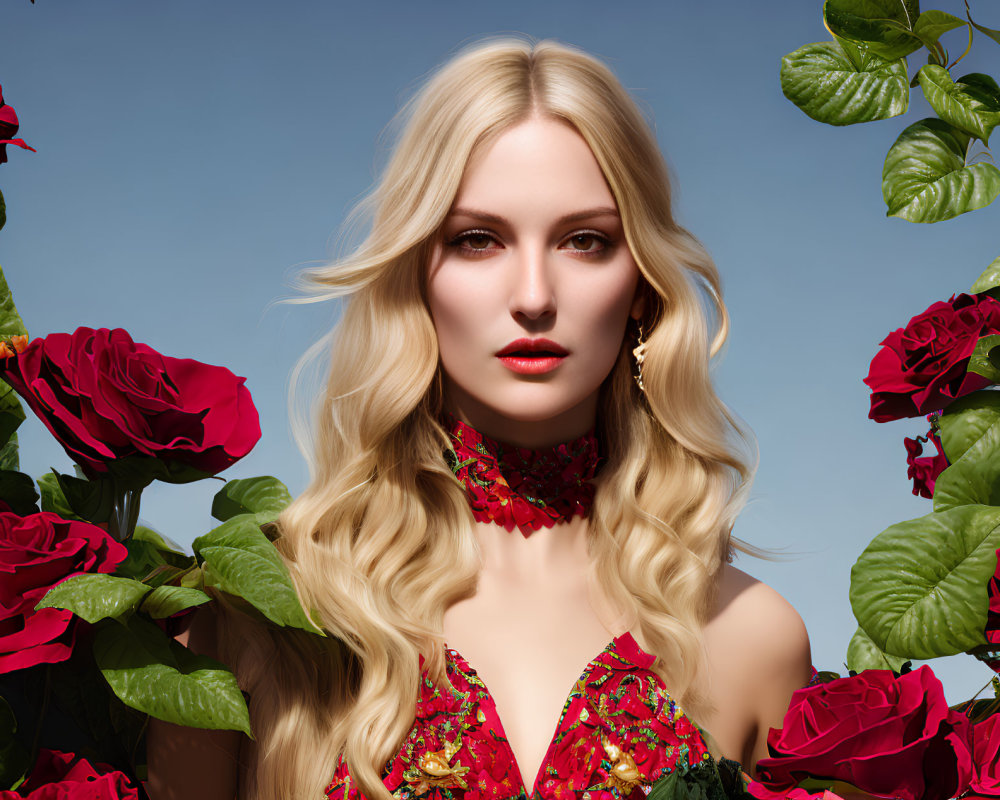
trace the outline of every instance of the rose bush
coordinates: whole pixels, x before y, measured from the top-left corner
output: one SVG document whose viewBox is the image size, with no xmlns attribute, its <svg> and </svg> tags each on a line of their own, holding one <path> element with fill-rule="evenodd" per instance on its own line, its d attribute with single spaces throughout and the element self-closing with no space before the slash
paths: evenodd
<svg viewBox="0 0 1000 800">
<path fill-rule="evenodd" d="M 0 164 L 7 162 L 6 145 L 11 144 L 35 152 L 35 148 L 28 146 L 22 138 L 12 138 L 19 128 L 19 120 L 13 108 L 3 102 L 2 86 L 0 86 Z"/>
<path fill-rule="evenodd" d="M 881 343 L 881 348 L 872 360 L 865 382 L 872 391 L 869 418 L 879 422 L 917 416 L 940 410 L 957 398 L 983 388 L 992 382 L 986 378 L 966 370 L 979 338 L 1000 332 L 1000 303 L 987 295 L 958 294 L 944 302 L 935 303 L 922 313 L 912 318 L 905 327 L 892 332 Z"/>
<path fill-rule="evenodd" d="M 69 576 L 84 573 L 111 573 L 128 555 L 127 549 L 98 527 L 86 522 L 64 520 L 55 514 L 46 512 L 21 517 L 15 514 L 0 512 L 0 674 L 41 664 L 63 661 L 71 656 L 75 626 L 71 626 L 72 612 L 54 608 L 34 609 L 48 590 Z"/>
<path fill-rule="evenodd" d="M 223 367 L 164 356 L 146 345 L 134 342 L 124 329 L 93 329 L 81 327 L 72 334 L 54 334 L 31 341 L 19 355 L 0 361 L 0 376 L 13 387 L 90 478 L 100 477 L 116 461 L 146 457 L 156 458 L 167 468 L 154 477 L 175 482 L 195 480 L 222 471 L 249 452 L 260 438 L 259 418 L 244 380 Z"/>
<path fill-rule="evenodd" d="M 0 791 L 0 800 L 138 800 L 139 792 L 126 775 L 104 764 L 97 764 L 98 769 L 83 758 L 78 759 L 74 754 L 53 750 L 42 749 L 29 777 L 17 791 Z"/>
<path fill-rule="evenodd" d="M 916 439 L 904 438 L 904 443 L 907 453 L 907 478 L 913 481 L 912 493 L 929 499 L 933 497 L 934 486 L 937 478 L 949 465 L 940 439 L 932 429 L 923 437 L 917 437 Z M 935 455 L 922 457 L 923 449 L 922 445 L 929 441 L 934 445 L 937 451 Z"/>
<path fill-rule="evenodd" d="M 757 763 L 758 779 L 748 788 L 753 796 L 765 800 L 783 798 L 804 779 L 811 777 L 839 780 L 872 794 L 914 800 L 945 800 L 965 791 L 973 776 L 972 747 L 972 726 L 965 716 L 949 708 L 940 682 L 929 668 L 925 666 L 898 677 L 888 670 L 866 670 L 856 675 L 801 689 L 794 693 L 781 729 L 771 729 L 767 740 L 771 756 Z"/>
</svg>

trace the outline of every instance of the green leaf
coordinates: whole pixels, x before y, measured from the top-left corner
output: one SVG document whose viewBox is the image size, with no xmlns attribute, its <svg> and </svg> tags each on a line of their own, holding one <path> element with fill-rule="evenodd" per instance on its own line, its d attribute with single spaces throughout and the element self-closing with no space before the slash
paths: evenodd
<svg viewBox="0 0 1000 800">
<path fill-rule="evenodd" d="M 993 261 L 979 277 L 972 286 L 970 290 L 971 293 L 983 293 L 989 290 L 1000 286 L 1000 256 Z"/>
<path fill-rule="evenodd" d="M 187 727 L 240 730 L 252 738 L 247 707 L 233 674 L 217 661 L 193 653 L 171 639 L 155 625 L 138 617 L 131 617 L 125 626 L 117 622 L 104 625 L 97 633 L 94 644 L 94 656 L 102 673 L 114 692 L 126 705 L 163 720 Z"/>
<path fill-rule="evenodd" d="M 913 31 L 921 40 L 925 44 L 937 42 L 941 35 L 949 31 L 962 26 L 966 24 L 965 20 L 937 9 L 931 9 L 921 13 L 913 27 Z"/>
<path fill-rule="evenodd" d="M 928 102 L 941 119 L 971 135 L 988 142 L 991 131 L 1000 121 L 1000 88 L 990 76 L 979 73 L 972 73 L 954 82 L 946 69 L 937 65 L 929 64 L 919 69 L 918 78 Z"/>
<path fill-rule="evenodd" d="M 965 158 L 970 136 L 937 118 L 927 118 L 911 125 L 903 131 L 889 150 L 884 164 L 882 182 L 883 197 L 888 207 L 887 216 L 897 216 L 912 222 L 937 222 L 986 206 L 1000 194 L 1000 170 L 991 164 L 979 163 L 965 167 Z"/>
<path fill-rule="evenodd" d="M 152 585 L 149 580 L 150 576 L 165 566 L 183 569 L 196 563 L 193 556 L 178 552 L 179 546 L 163 537 L 151 529 L 144 526 L 137 526 L 134 535 L 125 542 L 130 555 L 116 568 L 118 573 Z"/>
<path fill-rule="evenodd" d="M 38 512 L 37 503 L 39 498 L 34 483 L 29 476 L 14 470 L 0 470 L 0 498 L 10 505 L 14 513 L 24 516 Z"/>
<path fill-rule="evenodd" d="M 969 360 L 967 371 L 972 372 L 987 378 L 993 383 L 1000 383 L 1000 371 L 991 359 L 990 353 L 1000 345 L 1000 335 L 988 335 L 979 339 L 975 349 Z"/>
<path fill-rule="evenodd" d="M 322 634 L 304 612 L 286 567 L 275 547 L 261 531 L 254 515 L 244 514 L 230 519 L 209 533 L 195 540 L 192 545 L 197 556 L 205 562 L 203 566 L 207 583 L 210 574 L 214 584 L 224 592 L 242 597 L 272 621 L 281 626 L 290 626 Z"/>
<path fill-rule="evenodd" d="M 12 433 L 6 443 L 0 446 L 0 469 L 19 470 L 18 444 L 18 438 L 16 433 Z"/>
<path fill-rule="evenodd" d="M 887 654 L 876 645 L 862 628 L 858 627 L 848 646 L 846 658 L 848 669 L 858 672 L 868 669 L 888 669 L 898 673 L 907 659 Z"/>
<path fill-rule="evenodd" d="M 11 438 L 26 416 L 17 393 L 4 381 L 0 379 L 0 446 L 6 444 Z M 11 465 L 4 465 L 3 468 L 17 468 L 18 463 Z"/>
<path fill-rule="evenodd" d="M 104 618 L 119 618 L 130 615 L 136 610 L 143 597 L 150 592 L 150 587 L 128 578 L 92 573 L 73 576 L 61 582 L 48 591 L 35 610 L 50 607 L 67 609 L 92 624 Z"/>
<path fill-rule="evenodd" d="M 826 0 L 823 13 L 826 26 L 835 36 L 867 43 L 873 53 L 889 60 L 899 59 L 920 48 L 922 42 L 911 32 L 919 17 L 919 5 L 917 0 Z"/>
<path fill-rule="evenodd" d="M 953 401 L 940 415 L 938 423 L 942 445 L 949 462 L 953 464 L 995 424 L 1000 421 L 1000 392 L 981 390 Z"/>
<path fill-rule="evenodd" d="M 0 337 L 15 335 L 26 335 L 27 331 L 18 313 L 10 290 L 2 270 L 0 268 Z"/>
<path fill-rule="evenodd" d="M 107 478 L 88 480 L 58 473 L 53 468 L 52 473 L 55 477 L 66 501 L 73 513 L 80 518 L 95 523 L 108 522 L 112 514 L 115 500 L 115 484 L 113 479 Z"/>
<path fill-rule="evenodd" d="M 845 125 L 892 117 L 904 113 L 908 106 L 909 88 L 905 60 L 887 61 L 869 53 L 865 47 L 830 41 L 806 45 L 782 58 L 780 74 L 782 90 L 786 97 L 813 119 L 832 125 Z"/>
<path fill-rule="evenodd" d="M 292 498 L 286 486 L 279 480 L 271 476 L 260 476 L 251 478 L 228 480 L 214 498 L 212 508 L 213 517 L 224 522 L 238 515 L 250 513 L 256 515 L 257 521 L 261 525 L 274 520 L 290 503 Z"/>
<path fill-rule="evenodd" d="M 851 575 L 850 600 L 856 618 L 878 648 L 890 654 L 911 659 L 925 659 L 961 653 L 985 642 L 984 631 L 988 608 L 987 583 L 996 568 L 996 551 L 1000 544 L 1000 508 L 968 504 L 891 526 L 872 541 L 854 565 Z"/>
<path fill-rule="evenodd" d="M 977 30 L 984 34 L 998 43 L 1000 43 L 1000 31 L 979 25 L 971 20 L 971 17 L 969 21 L 973 26 Z"/>
<path fill-rule="evenodd" d="M 935 512 L 964 505 L 981 505 L 1000 506 L 1000 422 L 994 422 L 948 467 L 936 478 L 933 498 Z"/>
<path fill-rule="evenodd" d="M 14 714 L 9 704 L 4 698 L 0 696 L 0 791 L 19 785 L 29 770 L 30 764 L 28 751 L 15 736 L 17 729 L 17 722 Z"/>
<path fill-rule="evenodd" d="M 184 610 L 208 602 L 212 599 L 209 595 L 196 589 L 174 586 L 159 586 L 149 593 L 140 609 L 154 618 L 165 618 Z"/>
<path fill-rule="evenodd" d="M 192 557 L 185 552 L 183 547 L 168 537 L 146 526 L 137 525 L 132 538 L 151 544 L 167 556 L 175 555 L 182 557 L 176 562 L 178 566 L 182 565 L 186 566 L 193 562 Z M 167 559 L 169 563 L 175 563 L 176 560 Z"/>
<path fill-rule="evenodd" d="M 41 507 L 43 511 L 55 513 L 65 519 L 82 519 L 72 511 L 59 484 L 57 477 L 53 472 L 48 472 L 38 478 L 37 482 L 41 496 Z"/>
</svg>

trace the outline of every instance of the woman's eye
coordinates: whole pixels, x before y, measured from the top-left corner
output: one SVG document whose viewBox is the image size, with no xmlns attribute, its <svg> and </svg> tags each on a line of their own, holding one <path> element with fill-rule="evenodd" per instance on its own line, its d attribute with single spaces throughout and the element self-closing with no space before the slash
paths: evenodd
<svg viewBox="0 0 1000 800">
<path fill-rule="evenodd" d="M 458 249 L 467 253 L 486 253 L 493 249 L 491 246 L 496 241 L 493 235 L 484 232 L 474 231 L 461 233 L 447 243 L 450 246 Z"/>
<path fill-rule="evenodd" d="M 598 253 L 606 249 L 608 242 L 606 238 L 595 233 L 579 233 L 570 237 L 567 241 L 570 249 L 583 253 Z"/>
</svg>

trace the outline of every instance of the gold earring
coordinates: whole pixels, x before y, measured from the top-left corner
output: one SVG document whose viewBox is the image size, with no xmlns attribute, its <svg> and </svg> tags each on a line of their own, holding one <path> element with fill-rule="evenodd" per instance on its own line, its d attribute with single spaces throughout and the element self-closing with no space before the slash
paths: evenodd
<svg viewBox="0 0 1000 800">
<path fill-rule="evenodd" d="M 637 345 L 632 351 L 636 364 L 636 372 L 634 376 L 636 382 L 641 391 L 645 392 L 642 374 L 642 366 L 644 362 L 647 344 L 643 337 L 642 323 L 638 324 Z"/>
</svg>

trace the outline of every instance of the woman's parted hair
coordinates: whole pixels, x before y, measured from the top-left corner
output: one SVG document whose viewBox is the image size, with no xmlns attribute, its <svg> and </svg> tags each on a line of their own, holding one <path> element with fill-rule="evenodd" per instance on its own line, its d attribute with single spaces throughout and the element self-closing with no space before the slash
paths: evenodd
<svg viewBox="0 0 1000 800">
<path fill-rule="evenodd" d="M 672 219 L 668 174 L 652 131 L 634 101 L 604 64 L 577 49 L 554 41 L 507 37 L 476 42 L 445 63 L 402 109 L 399 139 L 378 183 L 359 209 L 372 222 L 369 235 L 347 258 L 303 273 L 304 303 L 349 297 L 335 333 L 326 388 L 317 406 L 314 430 L 296 432 L 312 445 L 311 483 L 280 517 L 278 546 L 306 609 L 314 610 L 329 636 L 266 628 L 224 604 L 219 628 L 224 654 L 249 696 L 255 742 L 242 774 L 240 797 L 256 800 L 318 798 L 342 755 L 365 796 L 387 800 L 380 767 L 394 755 L 412 724 L 422 655 L 431 678 L 445 683 L 442 619 L 448 606 L 474 592 L 480 563 L 464 493 L 441 457 L 449 441 L 440 424 L 441 398 L 437 343 L 425 296 L 426 261 L 455 197 L 470 155 L 509 128 L 535 115 L 558 118 L 573 126 L 589 144 L 614 195 L 647 298 L 642 326 L 649 342 L 643 368 L 645 394 L 634 384 L 628 340 L 601 391 L 598 430 L 605 458 L 588 531 L 590 555 L 601 586 L 658 661 L 654 668 L 693 717 L 707 709 L 694 684 L 702 653 L 700 632 L 713 604 L 716 572 L 731 557 L 733 523 L 746 498 L 757 460 L 753 440 L 715 395 L 709 362 L 726 340 L 728 321 L 717 272 L 704 248 Z M 298 377 L 305 362 L 327 346 L 319 342 L 295 368 Z"/>
</svg>

